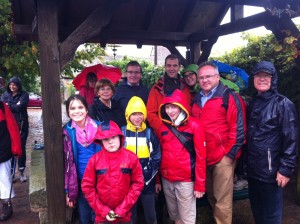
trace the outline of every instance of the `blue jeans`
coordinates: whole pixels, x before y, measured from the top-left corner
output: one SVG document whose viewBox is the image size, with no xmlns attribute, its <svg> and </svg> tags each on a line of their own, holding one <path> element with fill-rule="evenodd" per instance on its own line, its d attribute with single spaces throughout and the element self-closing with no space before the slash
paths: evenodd
<svg viewBox="0 0 300 224">
<path fill-rule="evenodd" d="M 157 220 L 155 206 L 155 193 L 150 193 L 152 194 L 141 194 L 139 198 L 143 207 L 144 215 L 145 219 L 147 224 L 157 224 Z M 133 224 L 137 224 L 137 201 L 132 208 L 132 222 Z"/>
<path fill-rule="evenodd" d="M 81 187 L 79 187 L 78 202 L 78 210 L 80 222 L 82 224 L 93 224 L 95 219 L 95 213 L 90 206 L 88 202 L 84 196 L 82 192 Z"/>
<path fill-rule="evenodd" d="M 282 221 L 283 197 L 283 188 L 279 187 L 276 183 L 268 183 L 262 182 L 254 179 L 248 178 L 249 190 L 249 197 L 252 211 L 256 224 L 280 224 Z"/>
</svg>

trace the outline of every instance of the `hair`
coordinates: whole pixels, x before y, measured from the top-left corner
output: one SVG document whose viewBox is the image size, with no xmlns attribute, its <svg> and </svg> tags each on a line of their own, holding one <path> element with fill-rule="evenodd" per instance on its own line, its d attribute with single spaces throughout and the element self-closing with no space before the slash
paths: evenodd
<svg viewBox="0 0 300 224">
<path fill-rule="evenodd" d="M 210 66 L 214 68 L 217 75 L 218 73 L 219 75 L 219 71 L 217 65 L 212 61 L 206 61 L 202 62 L 199 66 L 198 71 L 203 67 L 206 66 Z"/>
<path fill-rule="evenodd" d="M 125 68 L 126 73 L 129 66 L 136 66 L 140 68 L 140 72 L 143 73 L 141 65 L 140 66 L 139 62 L 135 61 L 132 61 L 128 62 Z"/>
<path fill-rule="evenodd" d="M 66 110 L 68 117 L 70 117 L 69 114 L 69 107 L 72 101 L 73 102 L 74 100 L 78 100 L 83 104 L 87 111 L 88 111 L 88 104 L 85 98 L 82 96 L 78 94 L 74 94 L 72 95 L 67 99 L 66 104 Z"/>
<path fill-rule="evenodd" d="M 95 73 L 94 72 L 90 72 L 87 74 L 86 81 L 86 86 L 89 86 L 89 82 L 97 82 L 97 77 Z"/>
<path fill-rule="evenodd" d="M 98 94 L 99 89 L 102 87 L 107 86 L 111 87 L 111 88 L 113 92 L 114 95 L 115 91 L 115 87 L 111 80 L 106 78 L 103 78 L 98 81 L 97 82 L 95 86 L 95 93 Z"/>
<path fill-rule="evenodd" d="M 168 59 L 175 60 L 177 59 L 180 66 L 180 64 L 181 64 L 179 56 L 175 54 L 169 54 L 165 59 L 165 66 Z"/>
</svg>

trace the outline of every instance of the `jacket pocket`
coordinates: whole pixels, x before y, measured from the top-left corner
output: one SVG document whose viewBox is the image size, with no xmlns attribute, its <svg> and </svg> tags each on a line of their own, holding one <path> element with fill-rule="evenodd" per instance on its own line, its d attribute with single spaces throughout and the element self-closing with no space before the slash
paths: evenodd
<svg viewBox="0 0 300 224">
<path fill-rule="evenodd" d="M 121 172 L 124 174 L 131 174 L 132 173 L 132 169 L 128 168 L 121 168 Z"/>
<path fill-rule="evenodd" d="M 96 170 L 96 175 L 102 175 L 107 173 L 107 169 L 99 169 L 101 170 Z"/>
</svg>

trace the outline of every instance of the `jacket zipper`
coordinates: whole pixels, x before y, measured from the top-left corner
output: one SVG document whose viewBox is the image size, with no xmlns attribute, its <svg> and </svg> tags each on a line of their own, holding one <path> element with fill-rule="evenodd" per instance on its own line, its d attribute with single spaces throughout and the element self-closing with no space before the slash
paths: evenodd
<svg viewBox="0 0 300 224">
<path fill-rule="evenodd" d="M 272 160 L 271 156 L 271 152 L 269 148 L 268 149 L 268 159 L 269 171 L 272 171 L 272 161 L 270 160 Z"/>
</svg>

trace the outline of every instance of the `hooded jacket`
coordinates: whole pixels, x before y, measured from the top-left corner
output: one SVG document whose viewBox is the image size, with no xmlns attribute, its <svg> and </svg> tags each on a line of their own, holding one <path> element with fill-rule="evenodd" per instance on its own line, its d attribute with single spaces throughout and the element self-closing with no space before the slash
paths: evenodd
<svg viewBox="0 0 300 224">
<path fill-rule="evenodd" d="M 117 101 L 121 108 L 122 114 L 125 114 L 125 110 L 129 101 L 133 96 L 137 96 L 141 98 L 146 105 L 147 103 L 149 93 L 149 91 L 148 87 L 142 84 L 142 82 L 138 83 L 140 84 L 138 85 L 133 86 L 128 84 L 127 79 L 128 78 L 124 78 L 124 80 L 119 84 L 113 97 L 113 99 L 115 99 Z"/>
<path fill-rule="evenodd" d="M 298 122 L 297 113 L 294 104 L 286 97 L 278 93 L 277 88 L 278 77 L 275 68 L 271 62 L 264 61 L 257 64 L 252 71 L 252 76 L 261 71 L 266 72 L 272 75 L 271 86 L 269 90 L 260 94 L 261 95 L 256 94 L 250 103 L 247 111 L 248 125 L 247 142 L 248 140 L 248 177 L 256 179 L 264 182 L 275 183 L 276 181 L 277 172 L 289 178 L 295 170 L 297 162 L 298 142 Z"/>
<path fill-rule="evenodd" d="M 204 126 L 207 154 L 207 161 L 208 165 L 214 165 L 221 161 L 225 155 L 233 159 L 239 158 L 241 151 L 240 149 L 245 142 L 246 136 L 246 114 L 244 102 L 238 94 L 229 94 L 228 104 L 228 108 L 226 109 L 223 104 L 223 98 L 226 88 L 220 81 L 213 96 L 207 101 L 203 107 L 201 104 L 201 95 L 197 93 L 192 106 L 192 116 L 202 121 Z"/>
<path fill-rule="evenodd" d="M 6 103 L 12 112 L 23 133 L 27 132 L 28 133 L 29 124 L 28 119 L 27 107 L 29 100 L 29 94 L 26 92 L 22 90 L 22 85 L 21 80 L 17 77 L 15 76 L 10 79 L 8 83 L 6 92 L 2 94 L 1 99 L 2 101 Z M 9 87 L 10 83 L 15 83 L 18 87 L 18 92 L 14 97 Z"/>
<path fill-rule="evenodd" d="M 158 79 L 156 83 L 153 86 L 150 91 L 147 104 L 148 120 L 149 124 L 150 124 L 157 136 L 161 125 L 162 125 L 162 121 L 160 120 L 158 115 L 160 106 L 164 97 L 167 94 L 164 92 L 165 86 L 164 88 L 165 82 L 164 77 L 163 77 L 159 79 Z M 183 80 L 180 80 L 179 86 L 179 90 L 183 91 L 183 96 L 185 99 L 187 103 L 187 105 L 186 109 L 190 112 L 190 107 L 191 97 L 192 97 L 188 87 L 186 85 Z"/>
<path fill-rule="evenodd" d="M 159 130 L 159 138 L 162 150 L 162 160 L 160 169 L 162 177 L 171 182 L 179 181 L 182 182 L 188 182 L 195 181 L 194 189 L 197 191 L 202 192 L 205 192 L 206 171 L 206 151 L 203 126 L 200 122 L 189 116 L 189 114 L 183 93 L 179 90 L 175 90 L 170 96 L 165 96 L 159 109 L 159 116 L 163 123 Z M 178 126 L 175 126 L 165 111 L 166 104 L 173 104 L 179 107 L 185 116 L 183 120 Z M 194 147 L 195 153 L 191 154 L 183 145 L 174 134 L 166 125 L 173 125 L 184 136 L 194 143 Z"/>
<path fill-rule="evenodd" d="M 21 140 L 19 131 L 18 126 L 13 116 L 13 115 L 9 109 L 4 103 L 0 101 L 0 163 L 6 162 L 6 161 L 10 159 L 14 156 L 20 157 L 22 153 L 21 144 Z"/>
<path fill-rule="evenodd" d="M 146 107 L 142 99 L 138 97 L 134 96 L 129 100 L 125 113 L 127 125 L 122 127 L 122 131 L 125 137 L 125 146 L 123 146 L 137 155 L 140 161 L 143 171 L 145 186 L 142 193 L 144 194 L 153 193 L 155 192 L 155 176 L 160 166 L 161 160 L 161 151 L 159 141 L 157 137 L 153 133 L 152 129 L 148 128 L 147 127 L 145 122 L 147 117 L 147 112 Z M 144 119 L 140 127 L 137 127 L 132 124 L 130 120 L 130 115 L 136 112 L 140 112 L 144 115 Z"/>
<path fill-rule="evenodd" d="M 91 207 L 95 211 L 96 217 L 95 222 L 106 222 L 106 215 L 112 210 L 120 216 L 113 223 L 129 222 L 131 218 L 131 209 L 137 200 L 144 186 L 143 174 L 140 163 L 136 155 L 128 150 L 122 147 L 125 138 L 117 124 L 112 121 L 104 121 L 99 127 L 95 137 L 95 143 L 99 144 L 104 148 L 89 160 L 82 182 L 82 190 Z M 114 137 L 115 136 L 120 136 L 120 149 L 115 152 L 108 152 L 102 144 L 103 139 Z"/>
</svg>

